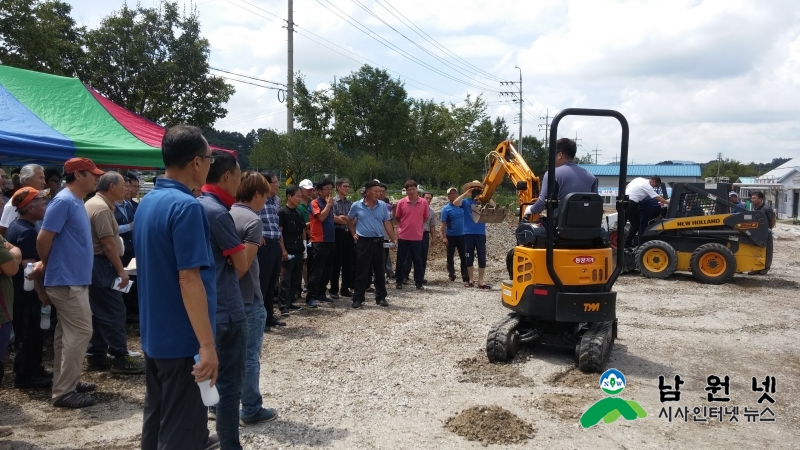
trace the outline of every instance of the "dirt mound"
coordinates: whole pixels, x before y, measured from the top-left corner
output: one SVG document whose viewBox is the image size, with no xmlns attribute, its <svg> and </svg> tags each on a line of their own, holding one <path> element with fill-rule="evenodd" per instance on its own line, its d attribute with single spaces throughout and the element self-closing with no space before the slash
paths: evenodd
<svg viewBox="0 0 800 450">
<path fill-rule="evenodd" d="M 549 384 L 580 388 L 584 388 L 598 385 L 599 375 L 583 373 L 575 367 L 570 368 L 557 372 L 549 378 Z"/>
<path fill-rule="evenodd" d="M 485 445 L 492 444 L 513 444 L 523 442 L 534 437 L 536 431 L 532 426 L 512 413 L 498 406 L 476 406 L 465 410 L 456 416 L 448 419 L 444 425 L 446 429 L 471 441 L 478 441 Z"/>
<path fill-rule="evenodd" d="M 534 386 L 533 380 L 521 374 L 518 368 L 511 364 L 491 364 L 483 353 L 481 356 L 461 360 L 457 362 L 457 365 L 462 371 L 463 376 L 459 378 L 459 382 L 467 382 L 484 384 L 486 386 L 519 387 Z"/>
</svg>

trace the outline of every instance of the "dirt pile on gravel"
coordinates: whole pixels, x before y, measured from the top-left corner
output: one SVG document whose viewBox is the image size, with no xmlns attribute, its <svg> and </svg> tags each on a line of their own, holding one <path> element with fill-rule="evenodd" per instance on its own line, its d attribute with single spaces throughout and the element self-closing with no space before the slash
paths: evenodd
<svg viewBox="0 0 800 450">
<path fill-rule="evenodd" d="M 494 444 L 513 444 L 523 442 L 534 437 L 536 431 L 532 426 L 504 408 L 494 405 L 492 406 L 476 406 L 465 410 L 454 417 L 449 418 L 445 423 L 446 429 L 471 441 L 480 441 L 483 445 Z"/>
<path fill-rule="evenodd" d="M 468 358 L 458 361 L 457 365 L 462 371 L 463 376 L 459 378 L 459 382 L 465 382 L 478 383 L 487 386 L 518 387 L 534 386 L 533 380 L 526 376 L 522 375 L 517 367 L 512 364 L 493 364 L 489 362 L 484 353 L 477 357 Z"/>
</svg>

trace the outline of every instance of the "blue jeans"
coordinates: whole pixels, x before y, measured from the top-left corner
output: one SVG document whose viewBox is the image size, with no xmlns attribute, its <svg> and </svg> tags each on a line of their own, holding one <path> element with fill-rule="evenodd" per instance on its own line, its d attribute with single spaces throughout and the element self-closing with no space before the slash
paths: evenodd
<svg viewBox="0 0 800 450">
<path fill-rule="evenodd" d="M 260 368 L 260 357 L 267 314 L 262 299 L 255 298 L 252 303 L 245 303 L 244 308 L 247 325 L 246 356 L 246 365 L 242 393 L 240 417 L 249 417 L 258 413 L 262 406 L 262 399 L 259 388 Z"/>
<path fill-rule="evenodd" d="M 248 332 L 246 319 L 216 324 L 216 334 L 215 341 L 219 364 L 217 384 L 220 400 L 216 408 L 216 427 L 220 440 L 222 449 L 231 449 L 238 450 L 242 449 L 239 439 L 239 406 L 242 396 L 242 389 L 245 372 L 245 365 L 246 345 Z"/>
</svg>

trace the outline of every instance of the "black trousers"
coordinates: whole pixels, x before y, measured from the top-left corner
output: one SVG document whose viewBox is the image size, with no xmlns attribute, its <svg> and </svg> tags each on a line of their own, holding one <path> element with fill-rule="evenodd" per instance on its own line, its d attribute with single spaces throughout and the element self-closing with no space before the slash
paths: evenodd
<svg viewBox="0 0 800 450">
<path fill-rule="evenodd" d="M 279 280 L 282 256 L 282 253 L 279 241 L 267 240 L 265 244 L 258 249 L 257 256 L 259 263 L 259 278 L 261 290 L 267 315 L 267 321 L 274 319 L 274 300 L 276 287 Z"/>
<path fill-rule="evenodd" d="M 340 291 L 352 290 L 354 282 L 355 244 L 352 236 L 348 230 L 336 228 L 335 233 L 335 249 L 333 257 L 333 268 L 332 275 L 330 279 L 330 292 L 337 295 Z M 341 290 L 340 287 L 340 275 L 341 277 Z"/>
<path fill-rule="evenodd" d="M 374 285 L 376 293 L 376 301 L 385 300 L 388 294 L 386 287 L 386 276 L 384 271 L 385 259 L 385 254 L 383 246 L 383 237 L 373 238 L 359 237 L 355 246 L 356 260 L 353 302 L 364 303 L 365 292 L 370 283 L 370 271 L 374 277 Z"/>
<path fill-rule="evenodd" d="M 282 311 L 288 308 L 293 302 L 302 282 L 303 256 L 302 251 L 293 258 L 282 262 L 283 270 L 280 281 L 280 285 L 278 299 L 280 307 Z"/>
<path fill-rule="evenodd" d="M 414 268 L 414 280 L 416 286 L 421 286 L 424 278 L 424 272 L 422 264 L 422 255 L 423 241 L 415 241 L 399 239 L 398 244 L 397 266 L 395 272 L 395 276 L 398 284 L 403 281 L 405 274 L 405 261 L 409 256 L 412 260 Z"/>
<path fill-rule="evenodd" d="M 425 274 L 427 267 L 427 262 L 430 244 L 430 231 L 423 231 L 422 250 L 422 273 Z M 406 280 L 409 280 L 412 267 L 412 259 L 410 254 L 407 254 L 405 262 L 405 270 L 404 275 Z"/>
<path fill-rule="evenodd" d="M 35 291 L 25 291 L 19 288 L 15 293 L 15 299 L 13 307 L 13 328 L 15 336 L 14 348 L 15 352 L 14 365 L 13 369 L 18 380 L 36 375 L 40 370 L 42 364 L 43 346 L 43 331 L 40 327 L 41 313 L 41 304 Z"/>
<path fill-rule="evenodd" d="M 469 279 L 467 268 L 466 260 L 464 240 L 463 236 L 447 236 L 448 243 L 447 246 L 447 256 L 446 260 L 448 275 L 451 276 L 455 276 L 454 254 L 457 250 L 460 261 L 460 273 L 463 281 L 468 283 Z"/>
<path fill-rule="evenodd" d="M 202 401 L 200 390 L 191 373 L 193 369 L 194 361 L 192 357 L 172 359 L 153 359 L 145 356 L 146 391 L 144 403 L 141 450 L 185 449 L 189 450 L 202 449 L 209 436 L 207 425 L 207 410 Z"/>
<path fill-rule="evenodd" d="M 625 236 L 624 247 L 629 247 L 634 246 L 634 243 L 638 244 L 637 236 L 640 226 L 640 219 L 639 202 L 630 201 L 626 210 L 626 218 L 631 224 L 630 228 Z M 624 232 L 624 224 L 618 224 L 618 236 Z"/>
<path fill-rule="evenodd" d="M 110 288 L 117 276 L 116 271 L 108 258 L 103 255 L 95 255 L 92 270 L 92 283 L 89 287 L 89 297 L 92 314 L 92 324 L 93 332 L 88 348 L 87 355 L 90 360 L 104 362 L 107 354 L 116 357 L 122 357 L 127 356 L 126 313 L 126 309 L 121 292 Z"/>
<path fill-rule="evenodd" d="M 320 299 L 325 297 L 325 289 L 331 277 L 333 269 L 333 255 L 335 248 L 335 242 L 314 242 L 311 249 L 313 256 L 313 262 L 308 275 L 308 290 L 307 299 Z"/>
</svg>

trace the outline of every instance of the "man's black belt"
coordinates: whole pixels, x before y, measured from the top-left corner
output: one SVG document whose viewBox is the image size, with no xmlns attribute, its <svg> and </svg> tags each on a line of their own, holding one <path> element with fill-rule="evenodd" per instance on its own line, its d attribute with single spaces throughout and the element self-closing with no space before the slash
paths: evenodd
<svg viewBox="0 0 800 450">
<path fill-rule="evenodd" d="M 367 237 L 359 236 L 358 239 L 360 241 L 364 240 L 365 241 L 377 242 L 378 241 L 383 242 L 383 237 Z"/>
</svg>

